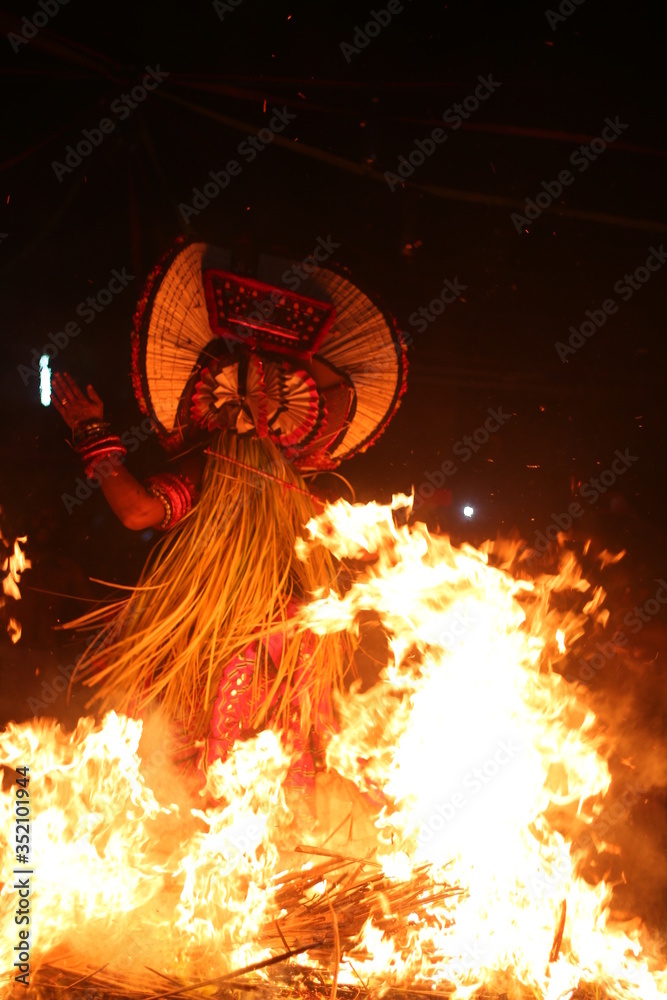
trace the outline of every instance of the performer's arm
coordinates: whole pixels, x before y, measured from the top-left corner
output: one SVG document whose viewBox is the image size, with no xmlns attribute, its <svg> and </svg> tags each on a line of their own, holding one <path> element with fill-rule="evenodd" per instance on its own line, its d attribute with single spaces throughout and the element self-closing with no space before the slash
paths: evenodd
<svg viewBox="0 0 667 1000">
<path fill-rule="evenodd" d="M 118 466 L 107 476 L 101 479 L 101 489 L 112 510 L 121 521 L 125 527 L 134 530 L 142 530 L 149 527 L 158 528 L 165 517 L 165 509 L 159 498 L 152 494 L 123 466 Z"/>
<path fill-rule="evenodd" d="M 87 471 L 95 472 L 96 467 L 102 491 L 112 510 L 127 528 L 135 530 L 164 527 L 168 508 L 169 480 L 178 480 L 176 476 L 154 477 L 147 489 L 121 463 L 125 451 L 119 440 L 112 435 L 104 436 L 103 403 L 92 386 L 88 386 L 85 395 L 67 373 L 52 375 L 52 398 L 54 406 L 72 430 L 76 440 L 77 430 L 87 425 L 95 428 L 97 421 L 100 427 L 98 455 L 92 446 L 86 459 Z M 167 486 L 159 486 L 163 479 Z"/>
</svg>

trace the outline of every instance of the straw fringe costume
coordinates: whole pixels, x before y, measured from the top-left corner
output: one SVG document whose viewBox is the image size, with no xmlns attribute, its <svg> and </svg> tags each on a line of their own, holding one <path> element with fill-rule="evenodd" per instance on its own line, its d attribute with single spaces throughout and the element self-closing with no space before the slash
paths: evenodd
<svg viewBox="0 0 667 1000">
<path fill-rule="evenodd" d="M 163 537 L 151 555 L 137 587 L 79 665 L 79 675 L 96 689 L 95 701 L 104 708 L 138 714 L 159 703 L 180 728 L 191 753 L 198 754 L 201 767 L 227 754 L 235 740 L 267 726 L 284 730 L 295 752 L 294 780 L 309 783 L 327 737 L 335 726 L 330 697 L 342 686 L 351 661 L 349 636 L 312 634 L 299 623 L 298 606 L 315 593 L 337 588 L 338 566 L 321 545 L 303 562 L 295 554 L 296 541 L 316 509 L 302 475 L 335 468 L 344 459 L 367 448 L 383 432 L 405 389 L 406 350 L 393 319 L 343 275 L 317 267 L 295 294 L 278 286 L 287 262 L 264 257 L 256 279 L 233 274 L 225 253 L 206 244 L 179 242 L 152 273 L 136 313 L 133 340 L 133 385 L 142 410 L 151 419 L 167 452 L 175 457 L 193 448 L 205 448 L 206 460 L 200 490 L 178 471 L 152 477 L 144 485 L 164 505 Z"/>
</svg>

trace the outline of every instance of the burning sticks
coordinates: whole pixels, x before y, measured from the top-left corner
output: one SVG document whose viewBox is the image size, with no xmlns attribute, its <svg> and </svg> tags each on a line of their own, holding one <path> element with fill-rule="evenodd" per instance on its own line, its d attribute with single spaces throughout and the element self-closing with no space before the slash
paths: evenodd
<svg viewBox="0 0 667 1000">
<path fill-rule="evenodd" d="M 398 881 L 387 876 L 379 861 L 347 857 L 319 847 L 300 846 L 297 850 L 301 853 L 326 856 L 327 860 L 309 868 L 276 877 L 275 900 L 282 913 L 277 931 L 282 941 L 301 941 L 307 936 L 320 938 L 320 946 L 312 951 L 312 957 L 325 961 L 330 960 L 332 948 L 348 953 L 352 951 L 366 922 L 371 919 L 377 927 L 390 934 L 399 931 L 414 911 L 425 911 L 426 906 L 460 894 L 464 891 L 460 887 L 433 883 L 430 865 L 417 866 L 408 882 Z M 269 946 L 276 946 L 275 935 L 269 925 L 261 941 Z"/>
<path fill-rule="evenodd" d="M 60 995 L 64 989 L 88 999 L 122 995 L 143 1000 L 160 1000 L 188 994 L 203 987 L 217 987 L 214 996 L 231 996 L 239 990 L 255 990 L 272 997 L 342 997 L 373 996 L 370 989 L 361 979 L 359 988 L 337 983 L 342 953 L 353 954 L 363 926 L 370 919 L 389 933 L 395 933 L 413 914 L 427 920 L 426 907 L 463 891 L 456 886 L 434 885 L 427 865 L 418 867 L 408 882 L 396 881 L 385 874 L 380 863 L 369 858 L 348 857 L 319 847 L 303 845 L 296 852 L 326 857 L 319 864 L 279 874 L 269 888 L 282 915 L 272 924 L 267 924 L 260 935 L 258 945 L 280 950 L 270 957 L 205 981 L 185 983 L 151 968 L 147 970 L 173 987 L 165 991 L 155 991 L 146 983 L 128 979 L 100 968 L 85 976 L 48 966 L 39 971 L 36 982 L 43 996 Z M 284 964 L 290 963 L 276 982 L 265 978 L 242 981 L 242 977 Z M 319 968 L 296 966 L 293 959 L 306 953 L 311 961 L 317 961 Z M 358 957 L 362 960 L 368 956 L 361 952 Z M 409 995 L 400 990 L 395 996 Z"/>
<path fill-rule="evenodd" d="M 558 923 L 554 937 L 553 943 L 549 957 L 549 963 L 553 963 L 557 960 L 560 953 L 567 911 L 567 901 L 564 899 L 561 904 L 560 914 Z"/>
</svg>

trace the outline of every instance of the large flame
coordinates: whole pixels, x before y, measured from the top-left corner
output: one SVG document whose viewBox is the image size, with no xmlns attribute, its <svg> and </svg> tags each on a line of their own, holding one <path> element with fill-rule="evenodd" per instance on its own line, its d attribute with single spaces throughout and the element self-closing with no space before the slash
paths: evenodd
<svg viewBox="0 0 667 1000">
<path fill-rule="evenodd" d="M 390 506 L 334 504 L 312 523 L 299 555 L 319 543 L 362 566 L 343 598 L 324 594 L 303 608 L 303 624 L 316 631 L 355 628 L 361 613 L 372 614 L 387 653 L 378 683 L 363 694 L 352 692 L 338 705 L 341 724 L 328 749 L 328 771 L 309 800 L 289 789 L 289 758 L 277 734 L 268 731 L 235 747 L 227 762 L 213 765 L 198 801 L 171 769 L 154 764 L 140 722 L 109 714 L 101 726 L 86 718 L 70 736 L 49 720 L 9 728 L 0 737 L 1 761 L 11 767 L 30 766 L 33 887 L 32 969 L 46 962 L 87 973 L 104 965 L 137 983 L 147 968 L 196 982 L 260 961 L 275 952 L 277 935 L 291 948 L 314 944 L 306 963 L 316 961 L 324 921 L 336 928 L 334 982 L 432 989 L 440 985 L 458 999 L 484 986 L 516 996 L 519 983 L 542 1000 L 570 997 L 580 984 L 593 984 L 617 1000 L 647 1000 L 667 995 L 667 981 L 647 936 L 614 923 L 610 916 L 611 886 L 582 879 L 579 834 L 599 815 L 611 779 L 598 722 L 578 690 L 553 669 L 581 635 L 588 620 L 606 622 L 602 589 L 590 587 L 573 555 L 564 553 L 559 573 L 526 580 L 509 571 L 516 549 L 493 546 L 456 548 L 420 524 L 403 524 L 411 500 L 398 496 Z M 0 933 L 3 961 L 15 945 L 13 798 L 11 788 L 0 800 L 4 884 L 0 898 Z M 335 868 L 351 857 L 364 860 L 363 876 L 355 883 L 336 877 Z M 314 856 L 303 867 L 300 844 Z M 352 900 L 362 916 L 355 930 Z"/>
</svg>

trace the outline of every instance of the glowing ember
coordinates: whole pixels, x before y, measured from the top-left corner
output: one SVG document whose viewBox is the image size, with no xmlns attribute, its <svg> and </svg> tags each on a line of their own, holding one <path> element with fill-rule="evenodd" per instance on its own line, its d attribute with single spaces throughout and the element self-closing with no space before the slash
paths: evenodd
<svg viewBox="0 0 667 1000">
<path fill-rule="evenodd" d="M 516 996 L 519 983 L 543 1000 L 568 999 L 580 983 L 593 984 L 617 1000 L 647 1000 L 667 995 L 667 978 L 640 929 L 624 930 L 609 918 L 610 886 L 583 881 L 571 842 L 599 813 L 611 781 L 598 724 L 577 690 L 552 669 L 583 632 L 587 620 L 606 621 L 602 590 L 590 588 L 573 556 L 565 553 L 559 575 L 522 581 L 508 571 L 517 547 L 453 548 L 447 538 L 429 535 L 424 525 L 398 526 L 395 512 L 411 500 L 397 496 L 392 506 L 335 504 L 309 525 L 312 541 L 301 544 L 301 557 L 320 540 L 339 556 L 357 559 L 363 567 L 343 598 L 321 596 L 303 609 L 303 624 L 317 631 L 355 627 L 361 612 L 373 612 L 388 638 L 390 659 L 373 689 L 346 696 L 338 707 L 342 726 L 328 748 L 329 773 L 319 776 L 315 797 L 308 801 L 286 784 L 289 759 L 275 733 L 266 732 L 236 747 L 228 760 L 210 769 L 203 797 L 188 797 L 186 780 L 167 767 L 150 766 L 151 732 L 141 737 L 141 723 L 109 714 L 101 727 L 86 718 L 69 737 L 50 721 L 10 727 L 0 738 L 1 760 L 12 767 L 30 764 L 34 879 L 32 969 L 45 962 L 85 974 L 109 962 L 109 972 L 137 980 L 148 966 L 192 983 L 285 951 L 282 934 L 291 948 L 329 940 L 329 964 L 338 954 L 337 983 L 448 989 L 447 996 L 470 997 L 483 985 Z M 15 946 L 14 844 L 4 840 L 0 920 L 3 957 Z M 7 837 L 15 801 L 9 791 L 0 799 L 0 837 Z M 301 964 L 320 962 L 316 945 Z M 311 860 L 295 851 L 306 844 Z"/>
</svg>

